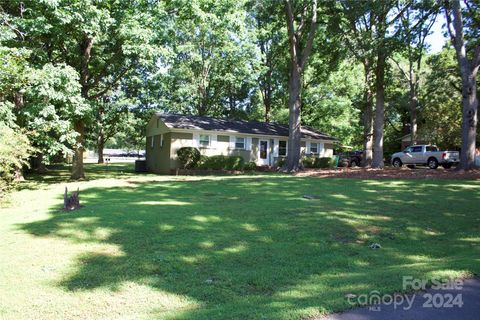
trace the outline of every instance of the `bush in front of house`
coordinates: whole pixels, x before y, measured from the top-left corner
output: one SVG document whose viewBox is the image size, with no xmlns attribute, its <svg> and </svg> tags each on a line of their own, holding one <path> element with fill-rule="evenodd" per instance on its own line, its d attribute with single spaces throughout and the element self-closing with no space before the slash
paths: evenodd
<svg viewBox="0 0 480 320">
<path fill-rule="evenodd" d="M 336 164 L 335 158 L 331 157 L 321 157 L 319 158 L 315 158 L 314 164 L 315 166 L 315 168 L 334 168 Z"/>
<path fill-rule="evenodd" d="M 202 169 L 219 170 L 239 170 L 239 171 L 244 169 L 244 159 L 239 156 L 232 156 L 216 155 L 209 157 L 203 158 L 198 168 Z"/>
<path fill-rule="evenodd" d="M 244 165 L 244 170 L 247 171 L 255 171 L 257 168 L 257 166 L 255 162 L 249 162 Z"/>
<path fill-rule="evenodd" d="M 332 157 L 319 157 L 321 158 L 313 157 L 304 157 L 302 160 L 303 166 L 306 168 L 334 168 L 336 164 L 336 159 Z"/>
<path fill-rule="evenodd" d="M 302 163 L 305 168 L 316 168 L 315 163 L 315 159 L 317 158 L 311 157 L 305 157 L 302 159 Z"/>
<path fill-rule="evenodd" d="M 286 161 L 286 157 L 282 157 L 284 156 L 280 157 L 279 157 L 276 162 L 276 166 L 279 168 L 283 167 Z"/>
<path fill-rule="evenodd" d="M 182 165 L 184 169 L 188 169 L 196 167 L 201 157 L 200 152 L 197 148 L 191 147 L 183 147 L 179 149 L 178 148 L 177 153 L 178 159 Z"/>
</svg>

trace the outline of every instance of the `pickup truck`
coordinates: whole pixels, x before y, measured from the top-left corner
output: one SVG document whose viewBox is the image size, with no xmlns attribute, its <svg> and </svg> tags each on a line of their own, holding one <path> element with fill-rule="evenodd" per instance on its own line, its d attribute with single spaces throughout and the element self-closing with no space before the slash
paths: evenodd
<svg viewBox="0 0 480 320">
<path fill-rule="evenodd" d="M 459 161 L 459 152 L 455 151 L 440 151 L 435 145 L 414 145 L 408 147 L 402 152 L 394 153 L 391 158 L 392 164 L 395 167 L 400 167 L 403 165 L 426 165 L 430 168 L 435 170 L 440 164 L 445 168 L 451 168 L 453 164 L 457 164 Z"/>
</svg>

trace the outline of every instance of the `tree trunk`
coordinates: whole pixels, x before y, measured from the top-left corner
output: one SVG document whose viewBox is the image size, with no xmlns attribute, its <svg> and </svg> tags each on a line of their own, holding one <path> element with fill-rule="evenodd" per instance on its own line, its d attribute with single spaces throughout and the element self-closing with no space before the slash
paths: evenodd
<svg viewBox="0 0 480 320">
<path fill-rule="evenodd" d="M 300 51 L 300 43 L 302 31 L 300 30 L 295 31 L 295 15 L 292 9 L 292 5 L 290 0 L 285 0 L 285 9 L 287 21 L 287 27 L 289 43 L 290 61 L 290 74 L 288 86 L 289 96 L 288 104 L 289 110 L 289 129 L 288 150 L 286 163 L 284 169 L 289 172 L 296 172 L 302 168 L 301 161 L 301 105 L 302 75 L 305 69 L 307 62 L 312 50 L 315 35 L 317 27 L 317 0 L 312 0 L 312 14 L 309 33 L 304 48 Z M 300 16 L 302 21 L 305 17 L 306 9 Z"/>
<path fill-rule="evenodd" d="M 72 166 L 71 179 L 77 180 L 85 178 L 83 162 L 84 145 L 85 127 L 83 120 L 76 120 L 74 123 L 74 129 L 77 134 L 76 140 L 76 144 L 74 148 L 74 153 Z"/>
<path fill-rule="evenodd" d="M 286 164 L 286 170 L 289 172 L 295 172 L 301 169 L 301 114 L 301 77 L 298 66 L 292 66 L 288 85 L 289 97 L 288 103 L 289 109 L 289 131 L 288 148 Z"/>
<path fill-rule="evenodd" d="M 413 145 L 417 143 L 417 113 L 418 99 L 416 87 L 415 83 L 411 83 L 410 86 L 410 126 L 411 144 Z"/>
<path fill-rule="evenodd" d="M 265 122 L 270 122 L 271 106 L 271 98 L 270 96 L 266 96 L 268 97 L 264 98 L 264 105 L 265 109 L 264 118 Z M 271 95 L 271 93 L 267 92 L 266 93 L 267 95 Z M 269 91 L 271 90 L 267 90 L 265 91 Z"/>
<path fill-rule="evenodd" d="M 83 159 L 85 136 L 85 124 L 83 119 L 74 120 L 74 129 L 77 134 L 76 141 L 74 148 L 74 153 L 72 166 L 71 179 L 77 180 L 85 178 L 83 163 Z M 94 39 L 90 37 L 86 36 L 80 46 L 80 54 L 82 55 L 82 59 L 80 69 L 80 74 L 81 94 L 84 99 L 89 99 L 88 95 L 89 87 L 88 80 L 89 82 L 89 73 L 88 66 L 91 56 L 91 52 L 93 45 Z"/>
<path fill-rule="evenodd" d="M 469 170 L 475 168 L 475 158 L 476 140 L 477 124 L 478 102 L 476 80 L 474 77 L 470 77 L 469 81 L 465 81 L 462 87 L 462 140 L 460 158 L 460 162 L 459 169 Z"/>
<path fill-rule="evenodd" d="M 98 164 L 103 164 L 104 162 L 104 158 L 103 153 L 105 142 L 104 121 L 105 123 L 105 110 L 103 105 L 98 106 L 98 116 L 97 123 L 99 128 L 98 132 L 97 141 Z"/>
<path fill-rule="evenodd" d="M 447 7 L 446 10 L 447 26 L 453 42 L 456 52 L 456 56 L 459 66 L 462 83 L 462 140 L 460 156 L 460 163 L 457 169 L 469 170 L 475 167 L 475 158 L 476 138 L 477 124 L 478 102 L 476 81 L 476 77 L 480 61 L 480 45 L 476 46 L 473 59 L 470 62 L 467 55 L 463 29 L 463 19 L 461 10 L 460 1 L 452 1 L 453 21 L 453 25 L 454 31 L 451 30 L 452 20 Z"/>
<path fill-rule="evenodd" d="M 100 133 L 97 139 L 97 147 L 98 159 L 97 163 L 99 164 L 103 164 L 104 162 L 104 149 L 105 143 L 103 133 Z"/>
<path fill-rule="evenodd" d="M 364 146 L 362 164 L 363 167 L 370 167 L 372 164 L 372 157 L 373 135 L 373 94 L 371 88 L 372 70 L 369 63 L 368 59 L 365 59 L 364 63 L 365 79 L 364 95 L 363 100 L 364 104 L 363 115 L 364 137 Z"/>
<path fill-rule="evenodd" d="M 376 71 L 376 105 L 374 125 L 374 144 L 373 157 L 372 168 L 384 168 L 383 151 L 384 122 L 385 100 L 385 86 L 384 82 L 385 70 L 385 63 L 386 57 L 383 48 L 380 48 L 378 52 Z"/>
</svg>

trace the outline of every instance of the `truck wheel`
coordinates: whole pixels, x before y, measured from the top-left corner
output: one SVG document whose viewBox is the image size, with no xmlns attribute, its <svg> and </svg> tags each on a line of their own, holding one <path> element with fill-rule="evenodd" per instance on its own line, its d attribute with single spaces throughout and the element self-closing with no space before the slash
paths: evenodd
<svg viewBox="0 0 480 320">
<path fill-rule="evenodd" d="M 428 167 L 431 169 L 437 169 L 438 167 L 438 163 L 437 159 L 432 157 L 428 159 Z"/>
<path fill-rule="evenodd" d="M 358 166 L 358 164 L 356 160 L 352 160 L 350 166 L 353 168 Z"/>
<path fill-rule="evenodd" d="M 392 163 L 394 167 L 399 168 L 403 166 L 401 165 L 403 165 L 401 160 L 399 158 L 395 158 L 393 161 L 393 163 Z"/>
<path fill-rule="evenodd" d="M 451 168 L 453 164 L 451 163 L 445 163 L 447 164 L 442 164 L 442 167 L 446 169 L 450 169 Z"/>
</svg>

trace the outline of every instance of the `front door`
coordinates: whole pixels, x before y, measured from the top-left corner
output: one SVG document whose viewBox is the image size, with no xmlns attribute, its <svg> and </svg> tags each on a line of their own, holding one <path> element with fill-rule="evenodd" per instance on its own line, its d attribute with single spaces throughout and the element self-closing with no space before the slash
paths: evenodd
<svg viewBox="0 0 480 320">
<path fill-rule="evenodd" d="M 269 164 L 268 157 L 268 140 L 260 140 L 259 142 L 258 161 L 259 165 L 267 165 Z"/>
</svg>

